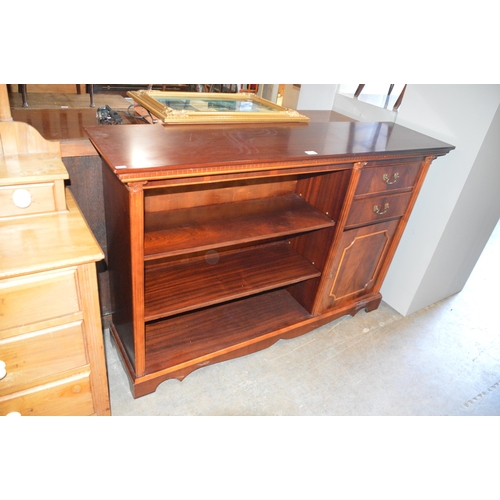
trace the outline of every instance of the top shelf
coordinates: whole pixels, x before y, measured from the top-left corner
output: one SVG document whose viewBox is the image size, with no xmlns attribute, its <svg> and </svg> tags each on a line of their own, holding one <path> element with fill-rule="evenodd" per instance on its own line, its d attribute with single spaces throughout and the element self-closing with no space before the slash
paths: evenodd
<svg viewBox="0 0 500 500">
<path fill-rule="evenodd" d="M 145 229 L 144 252 L 146 260 L 217 248 L 295 234 L 333 226 L 335 222 L 294 194 L 288 194 L 283 196 L 246 201 L 182 209 L 167 212 L 151 212 L 145 214 Z"/>
</svg>

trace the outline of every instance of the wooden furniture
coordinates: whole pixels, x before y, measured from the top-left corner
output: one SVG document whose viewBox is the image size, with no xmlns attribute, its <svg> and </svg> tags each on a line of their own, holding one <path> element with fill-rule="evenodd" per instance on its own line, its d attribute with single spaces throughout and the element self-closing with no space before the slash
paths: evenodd
<svg viewBox="0 0 500 500">
<path fill-rule="evenodd" d="M 19 107 L 12 107 L 11 112 L 13 119 L 17 122 L 28 123 L 39 132 L 42 137 L 48 141 L 57 141 L 60 145 L 62 160 L 69 175 L 66 185 L 70 190 L 101 248 L 106 253 L 106 241 L 102 184 L 102 161 L 84 130 L 86 126 L 97 125 L 96 111 L 88 107 L 86 103 L 81 103 L 80 108 L 58 109 L 46 108 L 60 103 L 73 104 L 66 99 L 68 95 L 62 94 L 55 98 L 49 94 L 33 94 L 39 96 L 47 95 L 50 99 L 45 105 L 43 100 L 34 103 L 28 108 L 22 108 L 20 99 L 17 103 Z M 108 275 L 105 259 L 97 263 L 99 297 L 103 326 L 108 327 L 111 312 Z M 96 105 L 108 104 L 114 109 L 126 111 L 130 104 L 122 96 L 108 95 L 96 95 Z M 5 95 L 6 103 L 16 101 L 17 94 Z M 125 124 L 128 115 L 123 114 Z M 38 109 L 37 105 L 46 107 Z"/>
<path fill-rule="evenodd" d="M 110 415 L 110 410 L 96 274 L 96 263 L 104 256 L 70 192 L 63 186 L 68 174 L 61 160 L 59 143 L 44 140 L 38 132 L 27 124 L 5 121 L 0 126 L 0 414 L 43 415 Z"/>
<path fill-rule="evenodd" d="M 23 107 L 28 107 L 27 90 L 27 84 L 18 84 L 18 89 L 22 96 Z M 94 91 L 93 84 L 89 84 L 85 86 L 88 87 L 88 91 L 90 95 L 90 107 L 95 107 L 94 96 Z M 77 94 L 82 94 L 81 85 L 75 85 Z M 56 85 L 52 85 L 52 87 L 57 87 Z M 54 91 L 54 88 L 49 90 Z"/>
<path fill-rule="evenodd" d="M 85 218 L 104 253 L 107 254 L 107 247 L 102 186 L 102 160 L 85 131 L 85 127 L 92 126 L 97 124 L 95 111 L 88 108 L 80 109 L 35 109 L 35 105 L 23 109 L 19 100 L 18 107 L 12 107 L 12 117 L 17 121 L 28 123 L 38 131 L 44 138 L 50 141 L 57 140 L 60 144 L 62 159 L 70 178 L 68 185 Z M 103 326 L 108 329 L 112 312 L 106 259 L 97 263 L 99 296 Z M 355 121 L 347 117 L 331 111 L 308 110 L 302 112 L 313 121 Z M 112 108 L 126 110 L 130 104 L 118 95 L 105 96 Z M 10 98 L 5 94 L 7 105 Z M 96 100 L 103 96 L 97 94 Z M 10 95 L 11 102 L 15 96 Z M 124 122 L 128 117 L 124 114 Z M 105 103 L 101 101 L 98 105 Z"/>
<path fill-rule="evenodd" d="M 391 123 L 334 123 L 261 125 L 159 126 L 88 127 L 89 136 L 106 162 L 103 172 L 110 274 L 113 308 L 111 331 L 121 353 L 131 381 L 134 398 L 154 391 L 159 383 L 170 378 L 180 379 L 201 366 L 255 352 L 281 339 L 301 335 L 343 315 L 377 308 L 381 300 L 380 288 L 430 164 L 435 157 L 448 153 L 454 147 Z"/>
</svg>

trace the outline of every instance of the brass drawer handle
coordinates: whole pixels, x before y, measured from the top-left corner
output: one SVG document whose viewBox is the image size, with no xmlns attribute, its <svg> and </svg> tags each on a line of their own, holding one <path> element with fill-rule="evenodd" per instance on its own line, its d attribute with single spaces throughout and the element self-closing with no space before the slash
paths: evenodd
<svg viewBox="0 0 500 500">
<path fill-rule="evenodd" d="M 388 174 L 384 174 L 382 178 L 384 182 L 388 185 L 390 185 L 396 183 L 399 178 L 399 173 L 395 172 L 393 176 L 393 180 L 390 180 Z"/>
<path fill-rule="evenodd" d="M 389 208 L 389 203 L 385 203 L 383 211 L 381 211 L 378 205 L 375 205 L 373 208 L 373 212 L 379 215 L 385 214 Z"/>
</svg>

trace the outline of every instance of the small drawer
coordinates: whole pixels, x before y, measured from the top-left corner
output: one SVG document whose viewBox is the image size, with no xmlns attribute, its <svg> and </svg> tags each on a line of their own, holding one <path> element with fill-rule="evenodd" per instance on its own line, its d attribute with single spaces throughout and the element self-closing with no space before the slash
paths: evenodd
<svg viewBox="0 0 500 500">
<path fill-rule="evenodd" d="M 64 199 L 64 186 L 62 181 L 55 181 L 46 183 L 18 185 L 4 186 L 0 187 L 0 217 L 7 217 L 54 212 L 65 208 Z"/>
<path fill-rule="evenodd" d="M 9 413 L 18 414 L 22 416 L 89 416 L 95 414 L 95 412 L 90 383 L 90 372 L 85 372 L 77 375 L 52 382 L 4 397 L 0 397 L 0 416 L 8 415 Z"/>
<path fill-rule="evenodd" d="M 69 269 L 64 271 L 35 274 L 25 278 L 13 278 L 0 281 L 0 340 L 2 337 L 2 331 L 24 326 L 75 313 L 81 311 L 78 295 L 76 269 Z"/>
<path fill-rule="evenodd" d="M 407 193 L 396 194 L 366 198 L 354 201 L 351 208 L 346 224 L 347 226 L 361 225 L 389 219 L 402 216 L 405 212 L 412 194 L 412 191 Z"/>
<path fill-rule="evenodd" d="M 413 163 L 388 164 L 383 166 L 371 167 L 365 167 L 362 172 L 360 177 L 355 196 L 364 194 L 375 193 L 380 193 L 403 189 L 412 189 L 422 162 L 411 162 Z"/>
<path fill-rule="evenodd" d="M 87 365 L 83 335 L 82 322 L 73 323 L 0 341 L 0 360 L 3 364 L 3 376 L 0 380 L 0 396 L 10 392 L 12 387 L 18 387 L 44 377 L 58 374 L 62 372 Z"/>
</svg>

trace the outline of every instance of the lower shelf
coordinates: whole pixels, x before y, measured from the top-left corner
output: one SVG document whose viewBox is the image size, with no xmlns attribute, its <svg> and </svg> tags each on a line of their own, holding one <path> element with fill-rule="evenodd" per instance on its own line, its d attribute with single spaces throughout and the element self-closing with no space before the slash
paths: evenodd
<svg viewBox="0 0 500 500">
<path fill-rule="evenodd" d="M 150 374 L 195 360 L 201 365 L 208 364 L 210 359 L 235 349 L 241 349 L 246 343 L 251 344 L 253 340 L 269 333 L 292 326 L 311 317 L 286 291 L 282 289 L 241 300 L 151 323 L 146 325 L 146 374 Z"/>
<path fill-rule="evenodd" d="M 290 339 L 307 333 L 347 314 L 354 315 L 363 309 L 368 312 L 377 308 L 381 301 L 381 293 L 372 293 L 343 306 L 330 309 L 319 315 L 313 316 L 300 306 L 284 288 L 232 302 L 146 324 L 145 355 L 145 371 L 139 376 L 135 373 L 118 331 L 114 324 L 110 323 L 110 330 L 118 348 L 121 352 L 130 378 L 132 394 L 134 398 L 142 397 L 155 391 L 160 383 L 173 378 L 180 380 L 195 370 L 210 364 L 228 360 L 253 353 L 269 347 L 281 339 Z"/>
</svg>

